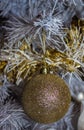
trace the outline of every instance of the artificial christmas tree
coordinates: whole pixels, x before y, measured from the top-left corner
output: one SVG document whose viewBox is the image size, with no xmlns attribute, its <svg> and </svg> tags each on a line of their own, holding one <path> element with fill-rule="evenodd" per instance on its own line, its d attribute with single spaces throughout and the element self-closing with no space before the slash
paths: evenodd
<svg viewBox="0 0 84 130">
<path fill-rule="evenodd" d="M 11 1 L 1 0 L 0 6 L 1 16 L 4 20 L 1 24 L 1 29 L 4 35 L 1 35 L 0 64 L 0 100 L 1 109 L 0 112 L 0 129 L 3 130 L 9 129 L 12 130 L 53 130 L 83 130 L 83 111 L 84 89 L 84 83 L 83 79 L 84 75 L 84 51 L 83 53 L 84 45 L 84 20 L 83 22 L 84 14 L 84 4 L 82 0 L 73 0 L 69 1 L 63 0 L 51 0 L 43 1 L 33 0 L 29 1 L 25 0 L 24 1 L 20 0 Z M 64 108 L 62 112 L 62 107 Z M 40 111 L 40 113 L 37 112 Z"/>
</svg>

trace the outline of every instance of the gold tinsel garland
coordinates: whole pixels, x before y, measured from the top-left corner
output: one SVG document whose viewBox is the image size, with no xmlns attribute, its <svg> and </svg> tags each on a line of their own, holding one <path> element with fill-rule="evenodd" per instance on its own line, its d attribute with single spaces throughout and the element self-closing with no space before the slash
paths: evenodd
<svg viewBox="0 0 84 130">
<path fill-rule="evenodd" d="M 75 72 L 80 75 L 84 75 L 83 74 L 80 70 L 79 72 L 79 68 L 84 67 L 83 63 L 84 61 L 84 51 L 83 53 L 84 47 L 84 21 L 80 20 L 74 20 L 70 28 L 66 30 L 67 34 L 65 38 L 64 37 L 64 42 L 66 43 L 64 48 L 63 51 L 47 47 L 44 46 L 46 46 L 45 42 L 46 36 L 44 32 L 42 36 L 43 38 L 43 44 L 41 49 L 44 51 L 45 51 L 45 53 L 41 51 L 42 52 L 39 52 L 33 49 L 31 43 L 28 42 L 28 38 L 25 37 L 25 38 L 17 43 L 15 44 L 19 44 L 19 48 L 3 49 L 1 49 L 0 68 L 0 76 L 2 75 L 6 75 L 8 80 L 11 82 L 16 83 L 17 85 L 28 76 L 30 80 L 33 74 L 38 73 L 43 69 L 45 71 L 46 71 L 46 67 L 50 73 L 57 73 L 58 71 L 62 71 L 64 75 L 65 74 L 68 72 L 73 73 L 71 72 Z M 1 86 L 2 85 L 2 81 L 0 81 Z"/>
</svg>

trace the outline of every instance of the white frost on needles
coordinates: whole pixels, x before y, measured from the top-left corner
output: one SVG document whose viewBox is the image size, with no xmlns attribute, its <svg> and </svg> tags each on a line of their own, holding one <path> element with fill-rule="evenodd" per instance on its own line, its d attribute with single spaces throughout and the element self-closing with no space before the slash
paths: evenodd
<svg viewBox="0 0 84 130">
<path fill-rule="evenodd" d="M 57 16 L 58 17 L 54 17 L 50 16 L 51 17 L 47 17 L 43 19 L 36 19 L 38 20 L 34 22 L 34 26 L 37 27 L 39 27 L 38 32 L 43 28 L 47 31 L 45 32 L 49 31 L 51 34 L 55 35 L 59 35 L 57 34 L 62 35 L 63 34 L 63 30 L 62 26 L 63 28 L 63 23 L 61 22 L 63 22 L 61 18 Z M 61 31 L 61 29 L 62 29 L 62 30 Z"/>
<path fill-rule="evenodd" d="M 31 38 L 37 45 L 39 37 L 39 34 L 41 38 L 42 36 L 41 37 L 42 33 L 42 30 L 44 30 L 46 35 L 46 44 L 51 44 L 51 48 L 54 44 L 57 49 L 59 45 L 60 46 L 64 44 L 65 46 L 65 42 L 63 40 L 63 36 L 64 38 L 65 34 L 63 30 L 64 29 L 63 26 L 63 20 L 59 17 L 58 16 L 58 15 L 54 17 L 51 15 L 48 17 L 45 16 L 45 19 L 42 15 L 40 18 L 35 18 L 35 21 L 34 19 L 30 20 L 27 18 L 22 16 L 17 18 L 18 17 L 13 16 L 9 21 L 8 19 L 8 26 L 3 27 L 7 30 L 8 36 L 7 35 L 8 42 L 8 46 L 12 49 L 15 44 L 15 43 L 21 40 L 26 37 Z M 41 41 L 39 39 L 39 45 Z"/>
<path fill-rule="evenodd" d="M 0 86 L 0 107 L 3 103 L 4 105 L 4 103 L 7 99 L 8 97 L 9 99 L 10 93 L 9 95 L 8 90 L 11 86 L 11 85 L 7 80 L 6 76 L 4 75 L 5 76 L 0 76 L 0 80 L 3 81 L 3 84 L 4 85 Z"/>
<path fill-rule="evenodd" d="M 54 17 L 52 17 L 54 16 L 50 14 L 50 16 L 46 17 L 46 16 L 41 19 L 37 19 L 34 23 L 34 25 L 37 29 L 34 36 L 36 37 L 36 35 L 41 35 L 42 34 L 42 30 L 44 30 L 46 35 L 46 44 L 52 43 L 51 47 L 53 47 L 53 44 L 57 49 L 59 45 L 59 49 L 61 45 L 66 43 L 63 42 L 63 36 L 64 38 L 65 34 L 63 30 L 64 29 L 63 26 L 63 22 L 62 17 L 61 19 L 58 15 Z"/>
<path fill-rule="evenodd" d="M 27 129 L 28 130 L 28 128 L 30 125 L 31 124 L 29 120 L 28 119 L 28 118 L 24 112 L 19 104 L 14 101 L 10 101 L 1 107 L 0 108 L 0 129 L 3 130 L 22 130 Z"/>
</svg>

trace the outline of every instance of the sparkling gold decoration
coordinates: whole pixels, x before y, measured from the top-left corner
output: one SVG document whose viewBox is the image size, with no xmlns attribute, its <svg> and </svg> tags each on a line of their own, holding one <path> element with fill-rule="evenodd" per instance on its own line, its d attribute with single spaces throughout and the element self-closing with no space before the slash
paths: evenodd
<svg viewBox="0 0 84 130">
<path fill-rule="evenodd" d="M 70 94 L 69 89 L 63 80 L 59 76 L 51 74 L 39 74 L 41 75 L 34 76 L 31 80 L 26 82 L 26 85 L 23 92 L 22 99 L 22 104 L 25 111 L 28 116 L 32 119 L 38 122 L 43 123 L 50 123 L 58 121 L 61 118 L 65 115 L 68 110 L 68 109 L 70 105 L 71 98 Z"/>
<path fill-rule="evenodd" d="M 20 41 L 14 45 L 14 48 L 10 49 L 2 49 L 1 52 L 1 60 L 0 64 L 1 64 L 3 64 L 3 59 L 4 59 L 6 66 L 5 68 L 1 65 L 1 68 L 4 68 L 3 73 L 6 74 L 8 79 L 12 82 L 18 84 L 28 76 L 29 78 L 30 79 L 34 73 L 40 73 L 41 69 L 46 67 L 48 72 L 50 73 L 54 73 L 54 74 L 60 71 L 63 73 L 61 74 L 65 74 L 68 72 L 75 72 L 79 75 L 83 75 L 83 73 L 77 68 L 82 67 L 83 67 L 84 57 L 84 40 L 83 36 L 84 32 L 84 21 L 80 21 L 76 22 L 73 22 L 71 27 L 68 29 L 66 37 L 64 38 L 65 44 L 66 42 L 64 49 L 60 50 L 55 49 L 51 47 L 46 46 L 45 42 L 46 38 L 46 34 L 47 33 L 43 32 L 42 37 L 43 44 L 39 46 L 37 46 L 38 50 L 34 48 L 32 44 L 30 39 L 25 37 L 22 41 Z M 40 51 L 41 50 L 43 51 Z"/>
<path fill-rule="evenodd" d="M 0 71 L 1 73 L 4 69 L 7 63 L 6 61 L 0 61 Z"/>
<path fill-rule="evenodd" d="M 0 61 L 0 76 L 2 76 L 4 69 L 7 63 L 6 61 Z M 0 87 L 3 86 L 3 82 L 1 78 L 0 79 Z"/>
</svg>

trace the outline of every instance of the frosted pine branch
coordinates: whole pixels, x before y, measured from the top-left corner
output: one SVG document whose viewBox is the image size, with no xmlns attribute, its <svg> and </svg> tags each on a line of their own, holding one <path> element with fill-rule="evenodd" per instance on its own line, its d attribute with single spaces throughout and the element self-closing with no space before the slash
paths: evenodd
<svg viewBox="0 0 84 130">
<path fill-rule="evenodd" d="M 29 121 L 27 116 L 25 115 L 23 110 L 22 109 L 20 105 L 13 101 L 10 101 L 4 105 L 0 108 L 0 129 L 5 130 L 10 129 L 11 130 L 15 129 L 13 130 L 29 129 L 27 128 L 31 125 L 30 121 Z"/>
</svg>

